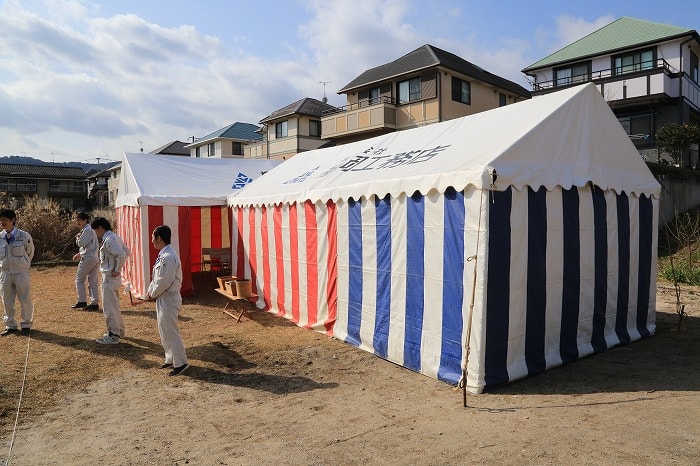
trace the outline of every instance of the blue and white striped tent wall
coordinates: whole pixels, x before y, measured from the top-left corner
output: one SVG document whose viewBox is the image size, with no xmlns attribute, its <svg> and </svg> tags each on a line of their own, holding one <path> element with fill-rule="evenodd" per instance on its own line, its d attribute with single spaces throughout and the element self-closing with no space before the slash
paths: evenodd
<svg viewBox="0 0 700 466">
<path fill-rule="evenodd" d="M 466 339 L 472 290 L 475 289 L 476 312 L 472 317 L 468 388 L 473 391 L 515 380 L 655 332 L 656 199 L 605 192 L 587 187 L 569 189 L 486 192 L 475 190 L 408 196 L 345 202 L 338 209 L 338 305 L 334 336 L 386 359 L 422 373 L 454 384 L 460 380 L 466 359 Z M 473 287 L 473 264 L 466 259 L 478 253 L 477 286 Z"/>
<path fill-rule="evenodd" d="M 470 387 L 492 386 L 541 372 L 549 368 L 653 334 L 655 330 L 655 321 L 658 200 L 645 196 L 635 197 L 585 186 L 579 188 L 520 192 L 512 189 L 494 193 L 489 208 L 488 250 L 485 255 L 486 294 L 480 320 L 485 326 L 481 329 L 483 359 L 469 363 Z"/>
<path fill-rule="evenodd" d="M 473 190 L 466 194 L 449 189 L 444 195 L 433 191 L 426 196 L 420 195 L 363 199 L 359 201 L 351 200 L 338 206 L 338 299 L 337 318 L 333 334 L 337 338 L 418 372 L 456 384 L 461 376 L 466 318 L 473 274 L 465 259 L 475 253 L 479 233 L 479 191 Z"/>
<path fill-rule="evenodd" d="M 321 331 L 420 373 L 456 384 L 467 371 L 467 388 L 473 392 L 521 378 L 599 351 L 652 334 L 655 329 L 656 229 L 660 188 L 597 89 L 592 83 L 472 116 L 345 145 L 301 153 L 230 197 L 240 258 L 253 257 L 256 263 L 238 265 L 238 270 L 251 270 L 261 299 L 258 305 L 308 328 Z"/>
</svg>

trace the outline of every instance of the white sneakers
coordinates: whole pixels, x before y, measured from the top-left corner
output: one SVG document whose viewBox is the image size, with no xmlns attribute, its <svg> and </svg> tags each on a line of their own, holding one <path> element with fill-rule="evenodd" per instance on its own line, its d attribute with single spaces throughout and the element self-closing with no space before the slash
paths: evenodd
<svg viewBox="0 0 700 466">
<path fill-rule="evenodd" d="M 95 339 L 96 343 L 105 345 L 118 344 L 120 341 L 120 337 L 117 335 L 112 335 L 108 333 L 105 333 L 102 337 Z"/>
</svg>

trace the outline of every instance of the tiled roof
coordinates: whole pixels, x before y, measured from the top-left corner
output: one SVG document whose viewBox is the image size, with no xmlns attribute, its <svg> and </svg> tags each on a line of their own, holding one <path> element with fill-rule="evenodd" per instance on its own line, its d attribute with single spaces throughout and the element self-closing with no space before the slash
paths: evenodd
<svg viewBox="0 0 700 466">
<path fill-rule="evenodd" d="M 550 67 L 556 64 L 578 60 L 589 57 L 611 53 L 622 50 L 668 40 L 688 35 L 694 35 L 697 39 L 697 34 L 695 30 L 637 19 L 629 17 L 623 17 L 568 45 L 522 70 L 525 73 L 539 68 Z"/>
<path fill-rule="evenodd" d="M 10 164 L 0 164 L 0 176 L 6 176 L 35 178 L 86 179 L 86 174 L 82 167 L 68 167 L 49 165 Z"/>
<path fill-rule="evenodd" d="M 493 74 L 465 60 L 458 56 L 428 44 L 426 44 L 396 60 L 386 64 L 367 70 L 341 89 L 338 94 L 347 93 L 355 89 L 384 81 L 408 74 L 440 65 L 468 76 L 522 96 L 530 96 L 530 92 L 518 84 Z"/>
<path fill-rule="evenodd" d="M 176 140 L 175 140 L 156 149 L 149 154 L 166 155 L 178 155 L 189 156 L 191 152 L 187 149 L 185 149 L 186 143 Z"/>
<path fill-rule="evenodd" d="M 257 141 L 262 140 L 262 134 L 255 132 L 260 129 L 257 125 L 246 123 L 237 122 L 230 125 L 201 138 L 191 144 L 184 146 L 187 148 L 194 147 L 215 139 L 232 139 L 242 141 Z"/>
<path fill-rule="evenodd" d="M 111 171 L 113 171 L 114 167 L 121 165 L 121 162 L 111 162 L 106 168 L 102 169 L 92 169 L 89 171 L 87 173 L 88 178 L 107 177 L 111 176 Z"/>
<path fill-rule="evenodd" d="M 296 114 L 297 115 L 303 115 L 307 116 L 320 117 L 325 110 L 337 110 L 334 106 L 312 98 L 304 98 L 275 111 L 271 114 L 259 121 L 262 123 L 266 123 L 285 117 Z"/>
</svg>

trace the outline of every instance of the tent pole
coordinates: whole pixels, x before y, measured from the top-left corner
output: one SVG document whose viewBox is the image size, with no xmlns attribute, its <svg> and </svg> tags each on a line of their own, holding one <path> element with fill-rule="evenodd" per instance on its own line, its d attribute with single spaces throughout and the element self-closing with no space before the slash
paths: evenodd
<svg viewBox="0 0 700 466">
<path fill-rule="evenodd" d="M 474 261 L 471 299 L 469 309 L 468 322 L 466 340 L 466 355 L 461 382 L 463 393 L 463 407 L 468 407 L 467 402 L 467 385 L 468 365 L 470 353 L 470 344 L 473 313 L 477 274 L 477 261 L 479 250 L 479 243 L 481 224 L 481 220 L 483 209 L 484 190 L 482 189 L 481 193 L 479 218 L 477 231 L 476 254 L 473 255 L 467 258 L 467 262 Z M 490 186 L 493 188 L 493 184 Z"/>
<path fill-rule="evenodd" d="M 463 372 L 462 378 L 464 382 L 462 385 L 463 385 L 463 407 L 467 408 L 467 400 L 466 381 L 467 374 L 466 369 Z"/>
</svg>

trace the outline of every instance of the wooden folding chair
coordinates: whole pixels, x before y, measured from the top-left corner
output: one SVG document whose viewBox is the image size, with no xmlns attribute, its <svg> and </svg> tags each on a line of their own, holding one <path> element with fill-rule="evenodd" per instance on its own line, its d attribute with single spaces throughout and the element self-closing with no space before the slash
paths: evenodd
<svg viewBox="0 0 700 466">
<path fill-rule="evenodd" d="M 207 271 L 207 269 L 211 270 L 211 254 L 212 248 L 202 248 L 202 250 L 201 255 L 202 253 L 201 262 L 201 271 Z"/>
<path fill-rule="evenodd" d="M 226 275 L 231 273 L 231 255 L 228 248 L 210 248 L 210 270 L 215 278 L 220 275 Z"/>
</svg>

